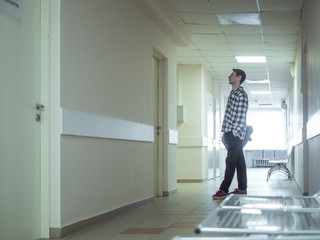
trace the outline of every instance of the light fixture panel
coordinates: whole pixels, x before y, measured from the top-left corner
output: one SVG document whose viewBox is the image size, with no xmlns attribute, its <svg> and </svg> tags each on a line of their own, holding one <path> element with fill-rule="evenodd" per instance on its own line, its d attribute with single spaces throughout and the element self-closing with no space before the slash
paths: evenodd
<svg viewBox="0 0 320 240">
<path fill-rule="evenodd" d="M 268 80 L 251 80 L 247 79 L 246 82 L 246 83 L 251 84 L 269 84 L 270 81 Z"/>
<path fill-rule="evenodd" d="M 266 57 L 264 56 L 237 56 L 235 57 L 237 62 L 240 63 L 265 63 L 266 61 Z"/>
<path fill-rule="evenodd" d="M 218 20 L 221 25 L 260 25 L 261 23 L 259 13 L 237 13 L 233 14 L 218 14 L 216 15 Z"/>
</svg>

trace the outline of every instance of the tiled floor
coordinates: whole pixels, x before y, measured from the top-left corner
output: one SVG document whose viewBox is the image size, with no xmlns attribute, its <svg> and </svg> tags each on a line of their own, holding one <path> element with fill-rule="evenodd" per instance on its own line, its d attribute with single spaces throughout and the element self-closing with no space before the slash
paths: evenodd
<svg viewBox="0 0 320 240">
<path fill-rule="evenodd" d="M 211 198 L 220 185 L 221 178 L 201 183 L 178 183 L 178 193 L 170 197 L 156 198 L 154 202 L 145 206 L 132 210 L 117 216 L 102 223 L 85 229 L 72 235 L 63 238 L 63 240 L 164 240 L 170 240 L 175 236 L 194 236 L 193 230 L 212 210 L 218 206 L 221 201 L 213 200 Z M 269 196 L 286 195 L 290 196 L 295 195 L 301 195 L 294 181 L 290 181 L 281 173 L 273 175 L 268 183 L 266 179 L 268 168 L 248 168 L 248 194 L 253 195 L 264 195 Z M 231 191 L 237 187 L 236 182 L 236 175 L 234 181 L 230 189 Z"/>
</svg>

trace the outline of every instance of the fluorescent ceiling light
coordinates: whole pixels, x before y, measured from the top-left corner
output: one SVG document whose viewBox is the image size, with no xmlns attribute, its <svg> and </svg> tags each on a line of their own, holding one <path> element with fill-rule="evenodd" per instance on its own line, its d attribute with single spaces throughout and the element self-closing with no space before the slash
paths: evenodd
<svg viewBox="0 0 320 240">
<path fill-rule="evenodd" d="M 266 62 L 266 57 L 264 56 L 237 56 L 235 57 L 238 63 L 262 63 Z"/>
<path fill-rule="evenodd" d="M 271 94 L 271 91 L 251 91 L 251 94 L 254 95 L 267 95 Z"/>
<path fill-rule="evenodd" d="M 259 13 L 239 13 L 235 14 L 218 14 L 216 15 L 218 20 L 221 25 L 260 25 L 261 23 Z"/>
<path fill-rule="evenodd" d="M 269 80 L 246 80 L 247 83 L 252 84 L 268 84 L 269 82 Z"/>
</svg>

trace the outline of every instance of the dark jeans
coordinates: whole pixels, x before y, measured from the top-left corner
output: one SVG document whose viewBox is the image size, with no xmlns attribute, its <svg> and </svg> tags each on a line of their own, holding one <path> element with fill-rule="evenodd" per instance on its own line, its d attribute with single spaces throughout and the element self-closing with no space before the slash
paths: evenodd
<svg viewBox="0 0 320 240">
<path fill-rule="evenodd" d="M 246 190 L 247 188 L 247 174 L 245 160 L 243 153 L 242 141 L 239 137 L 235 137 L 232 132 L 226 132 L 225 134 L 224 132 L 223 140 L 226 146 L 227 152 L 225 173 L 223 182 L 221 184 L 220 189 L 227 193 L 229 192 L 229 188 L 232 182 L 235 173 L 235 169 L 237 169 L 237 171 L 238 189 L 242 190 Z"/>
</svg>

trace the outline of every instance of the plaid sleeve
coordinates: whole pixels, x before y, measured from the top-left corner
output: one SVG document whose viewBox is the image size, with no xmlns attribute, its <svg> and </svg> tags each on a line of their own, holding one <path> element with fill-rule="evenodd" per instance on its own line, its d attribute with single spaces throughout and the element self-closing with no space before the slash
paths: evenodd
<svg viewBox="0 0 320 240">
<path fill-rule="evenodd" d="M 243 91 L 241 91 L 236 98 L 236 101 L 234 101 L 235 105 L 234 106 L 234 113 L 233 130 L 234 134 L 242 139 L 245 137 L 246 125 L 246 117 L 248 106 L 248 99 L 247 94 Z"/>
</svg>

